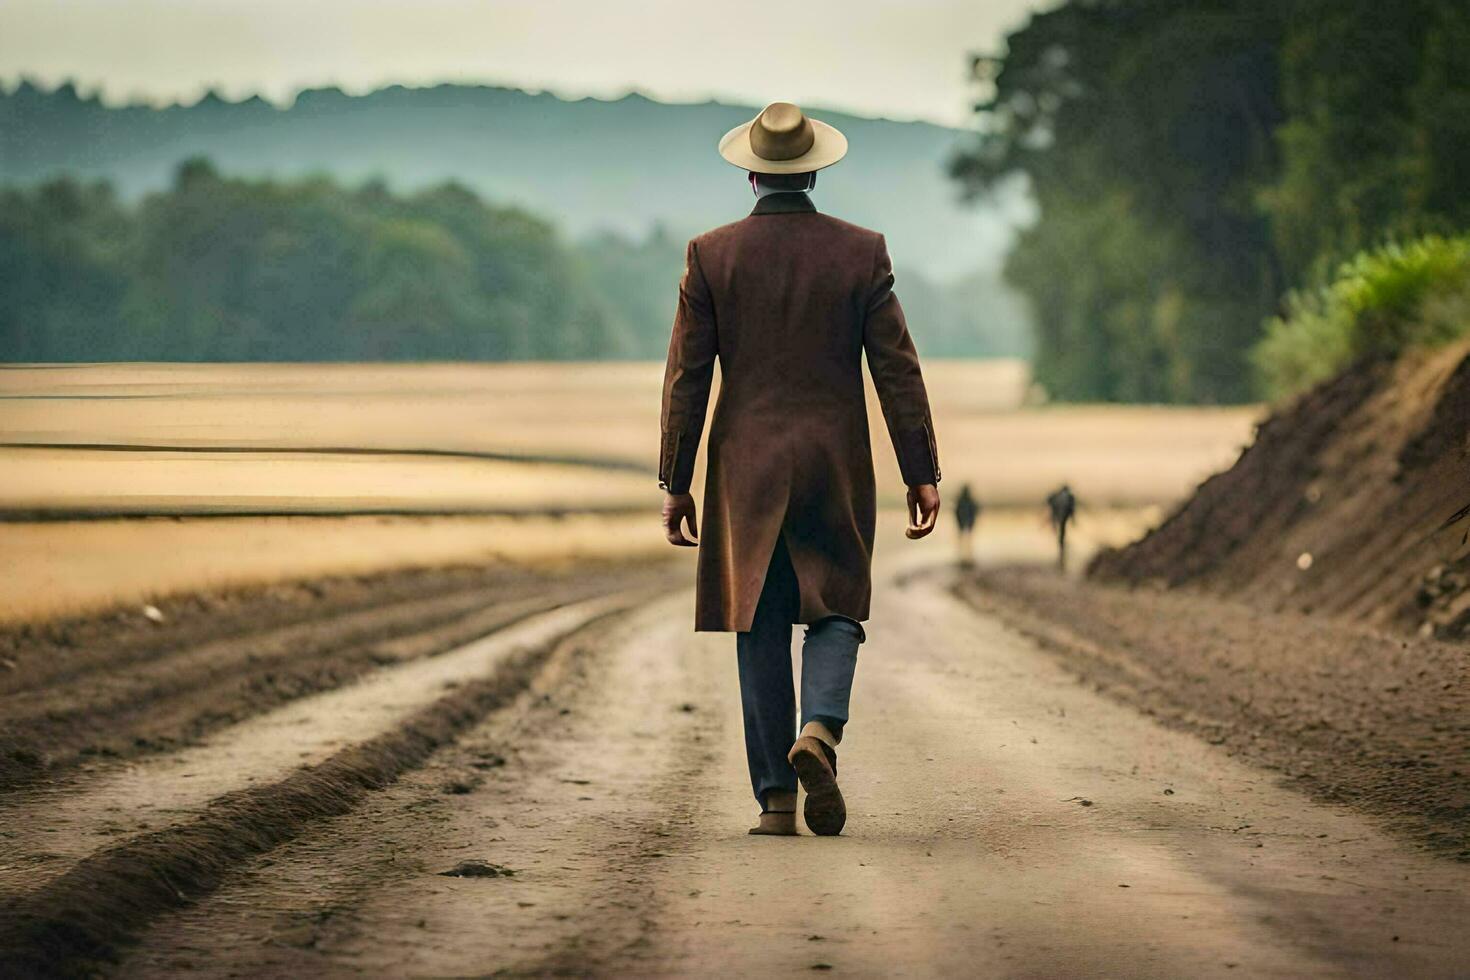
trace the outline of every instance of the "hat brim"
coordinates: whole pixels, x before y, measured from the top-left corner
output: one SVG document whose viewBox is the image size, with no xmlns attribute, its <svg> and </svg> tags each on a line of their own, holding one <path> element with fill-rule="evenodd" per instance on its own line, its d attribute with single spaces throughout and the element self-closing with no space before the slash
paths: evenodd
<svg viewBox="0 0 1470 980">
<path fill-rule="evenodd" d="M 805 173 L 822 169 L 838 162 L 845 156 L 848 146 L 847 138 L 834 127 L 814 119 L 810 119 L 814 137 L 812 147 L 799 157 L 786 160 L 769 160 L 756 155 L 750 147 L 749 131 L 755 120 L 740 125 L 731 130 L 719 141 L 719 153 L 726 161 L 742 169 L 759 173 L 776 174 Z"/>
</svg>

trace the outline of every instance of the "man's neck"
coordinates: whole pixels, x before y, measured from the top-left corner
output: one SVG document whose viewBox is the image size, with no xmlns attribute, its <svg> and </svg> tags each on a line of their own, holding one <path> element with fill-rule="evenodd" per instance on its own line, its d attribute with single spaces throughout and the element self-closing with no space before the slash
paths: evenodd
<svg viewBox="0 0 1470 980">
<path fill-rule="evenodd" d="M 773 187 L 765 183 L 758 174 L 755 181 L 755 194 L 758 200 L 772 194 L 791 193 L 796 193 L 803 194 L 808 193 L 806 189 L 793 190 L 789 188 L 779 187 Z"/>
</svg>

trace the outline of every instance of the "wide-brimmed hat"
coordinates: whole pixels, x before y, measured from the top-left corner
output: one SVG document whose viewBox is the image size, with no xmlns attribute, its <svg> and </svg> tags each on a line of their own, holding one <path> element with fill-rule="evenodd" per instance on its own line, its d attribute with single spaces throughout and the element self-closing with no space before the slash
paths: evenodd
<svg viewBox="0 0 1470 980">
<path fill-rule="evenodd" d="M 798 106 L 785 102 L 776 102 L 769 105 L 754 119 L 729 131 L 720 141 L 719 152 L 724 159 L 740 168 L 758 173 L 779 174 L 803 173 L 818 170 L 836 163 L 846 154 L 848 145 L 846 137 L 834 127 L 806 116 Z"/>
</svg>

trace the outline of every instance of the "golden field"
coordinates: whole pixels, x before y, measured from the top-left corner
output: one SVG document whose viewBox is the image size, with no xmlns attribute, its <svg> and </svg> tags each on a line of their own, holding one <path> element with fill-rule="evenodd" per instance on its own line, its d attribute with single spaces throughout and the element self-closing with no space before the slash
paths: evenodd
<svg viewBox="0 0 1470 980">
<path fill-rule="evenodd" d="M 1 619 L 29 618 L 197 587 L 405 565 L 487 560 L 556 561 L 579 555 L 659 550 L 654 479 L 662 366 L 654 363 L 470 365 L 123 365 L 17 366 L 0 369 L 0 508 Z M 969 480 L 990 510 L 978 544 L 983 559 L 1012 560 L 1045 553 L 1040 501 L 1061 482 L 1070 482 L 1083 504 L 1078 553 L 1137 534 L 1206 475 L 1227 465 L 1250 438 L 1259 409 L 1024 405 L 1027 371 L 1019 361 L 935 362 L 926 366 L 948 493 Z M 901 507 L 902 489 L 875 399 L 869 399 L 881 499 L 887 509 Z M 932 544 L 947 560 L 953 543 Z"/>
<path fill-rule="evenodd" d="M 17 367 L 0 371 L 0 444 L 160 447 L 151 451 L 0 449 L 7 477 L 0 489 L 0 509 L 177 508 L 355 510 L 372 509 L 521 511 L 649 506 L 656 459 L 661 366 L 650 362 L 552 365 L 164 365 Z M 946 481 L 973 480 L 983 499 L 994 505 L 1032 505 L 1062 481 L 1070 481 L 1084 501 L 1121 505 L 1160 504 L 1177 498 L 1203 476 L 1227 465 L 1248 440 L 1259 410 L 1252 408 L 1177 408 L 1118 406 L 1021 407 L 1028 380 L 1023 363 L 937 361 L 926 366 Z M 899 480 L 874 398 L 870 407 L 881 492 L 896 501 Z M 536 463 L 414 455 L 422 450 L 496 454 L 556 461 Z M 383 456 L 342 455 L 331 449 L 384 450 Z"/>
</svg>

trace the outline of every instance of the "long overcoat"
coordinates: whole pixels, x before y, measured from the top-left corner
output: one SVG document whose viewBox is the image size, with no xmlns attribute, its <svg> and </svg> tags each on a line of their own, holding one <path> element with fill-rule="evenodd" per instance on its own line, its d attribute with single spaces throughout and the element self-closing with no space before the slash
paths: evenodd
<svg viewBox="0 0 1470 980">
<path fill-rule="evenodd" d="M 675 494 L 689 491 L 717 358 L 721 369 L 720 392 L 710 429 L 697 573 L 696 631 L 749 631 L 778 535 L 783 535 L 800 585 L 800 610 L 796 622 L 811 623 L 834 614 L 860 621 L 868 619 L 875 517 L 875 490 L 862 370 L 865 354 L 904 479 L 909 486 L 937 482 L 940 475 L 933 426 L 919 361 L 896 296 L 885 242 L 882 235 L 817 212 L 805 193 L 766 195 L 747 218 L 700 235 L 689 243 L 666 368 L 661 417 L 660 483 Z"/>
</svg>

